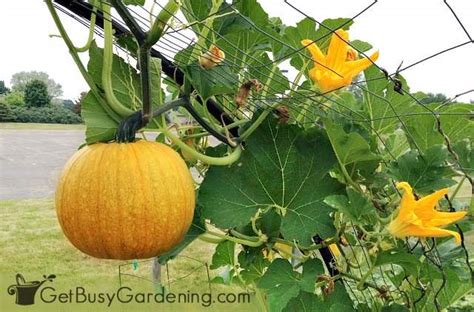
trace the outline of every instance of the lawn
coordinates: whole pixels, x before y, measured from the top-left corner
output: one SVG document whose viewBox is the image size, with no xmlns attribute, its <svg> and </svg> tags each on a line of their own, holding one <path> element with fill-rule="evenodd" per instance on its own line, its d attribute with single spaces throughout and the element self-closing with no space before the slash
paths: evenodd
<svg viewBox="0 0 474 312">
<path fill-rule="evenodd" d="M 54 274 L 58 277 L 52 282 L 46 282 L 58 291 L 67 292 L 79 285 L 92 292 L 115 292 L 121 285 L 132 288 L 134 292 L 154 293 L 154 287 L 151 281 L 151 261 L 140 262 L 135 271 L 131 262 L 95 259 L 83 254 L 72 246 L 63 236 L 56 219 L 53 199 L 42 200 L 13 200 L 0 202 L 0 248 L 2 252 L 2 259 L 0 263 L 0 275 L 1 279 L 0 306 L 2 311 L 20 311 L 21 306 L 14 306 L 14 296 L 9 296 L 5 290 L 10 285 L 15 283 L 15 275 L 18 271 L 23 274 L 26 280 L 41 280 L 43 275 Z M 163 268 L 163 282 L 172 293 L 185 293 L 190 292 L 203 293 L 211 290 L 213 294 L 222 293 L 239 293 L 245 291 L 239 288 L 208 283 L 206 263 L 210 263 L 214 246 L 197 240 L 180 256 L 168 264 L 168 272 Z M 215 305 L 205 309 L 201 304 L 185 305 L 175 304 L 166 306 L 165 311 L 195 310 L 218 311 L 224 308 L 228 311 L 258 311 L 256 299 L 252 295 L 250 304 L 240 305 L 235 304 Z M 93 309 L 97 311 L 112 310 L 103 304 L 49 304 L 36 302 L 35 311 L 39 308 L 49 311 L 84 311 Z M 156 310 L 156 304 L 127 304 L 120 306 L 115 303 L 112 311 L 141 311 Z M 128 275 L 122 275 L 122 284 L 119 283 L 118 265 L 122 265 L 122 271 Z M 216 275 L 212 270 L 210 278 Z"/>
<path fill-rule="evenodd" d="M 43 130 L 83 130 L 85 129 L 85 125 L 81 124 L 56 124 L 34 123 L 9 123 L 1 122 L 0 125 L 0 129 L 12 129 Z"/>
</svg>

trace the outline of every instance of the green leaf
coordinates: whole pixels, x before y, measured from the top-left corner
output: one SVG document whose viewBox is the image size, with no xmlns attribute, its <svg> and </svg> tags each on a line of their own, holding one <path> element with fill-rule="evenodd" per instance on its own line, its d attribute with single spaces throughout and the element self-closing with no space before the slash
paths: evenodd
<svg viewBox="0 0 474 312">
<path fill-rule="evenodd" d="M 330 294 L 324 297 L 310 293 L 304 291 L 300 292 L 299 296 L 291 300 L 286 307 L 284 311 L 287 312 L 299 311 L 316 312 L 331 312 L 350 311 L 354 311 L 353 304 L 352 300 L 347 293 L 344 287 L 340 283 L 336 283 L 334 291 Z"/>
<path fill-rule="evenodd" d="M 406 95 L 402 95 L 394 91 L 393 84 L 388 81 L 380 70 L 373 65 L 364 71 L 366 82 L 366 86 L 367 90 L 363 90 L 364 98 L 364 110 L 367 116 L 367 118 L 371 120 L 370 125 L 373 130 L 374 131 L 380 134 L 392 134 L 400 124 L 400 120 L 396 115 L 402 115 L 405 113 L 413 111 L 415 105 L 412 98 Z M 408 88 L 405 80 L 401 77 L 402 84 L 405 90 Z"/>
<path fill-rule="evenodd" d="M 279 237 L 281 224 L 281 216 L 274 210 L 270 210 L 258 219 L 256 223 L 257 227 L 258 228 L 262 230 L 262 232 L 270 238 L 273 237 Z"/>
<path fill-rule="evenodd" d="M 127 33 L 116 37 L 118 38 L 117 39 L 117 44 L 124 48 L 128 51 L 133 55 L 136 56 L 138 51 L 139 46 L 136 40 L 132 34 L 131 33 Z"/>
<path fill-rule="evenodd" d="M 242 269 L 243 270 L 239 273 L 247 284 L 251 284 L 259 279 L 264 275 L 265 269 L 269 266 L 270 262 L 264 256 L 261 248 L 246 248 L 240 252 L 238 256 L 238 260 L 239 264 Z"/>
<path fill-rule="evenodd" d="M 189 80 L 204 100 L 210 98 L 211 96 L 236 92 L 238 80 L 237 75 L 232 72 L 229 66 L 222 65 L 207 70 L 203 68 L 196 63 L 194 63 L 185 67 L 185 71 Z"/>
<path fill-rule="evenodd" d="M 282 310 L 292 298 L 296 297 L 299 293 L 300 289 L 296 275 L 291 265 L 288 261 L 281 259 L 275 259 L 269 267 L 264 276 L 260 280 L 258 284 L 259 288 L 267 289 L 269 304 L 269 310 L 277 312 Z"/>
<path fill-rule="evenodd" d="M 465 139 L 472 139 L 474 136 L 474 120 L 472 119 L 474 106 L 471 104 L 467 104 L 455 103 L 447 106 L 444 106 L 438 110 L 440 113 L 440 119 L 442 128 L 445 133 L 449 138 L 452 143 L 455 143 Z"/>
<path fill-rule="evenodd" d="M 382 309 L 382 312 L 403 312 L 407 311 L 408 312 L 410 310 L 405 306 L 401 306 L 403 305 L 397 304 L 396 303 L 388 306 L 384 306 Z"/>
<path fill-rule="evenodd" d="M 389 135 L 385 141 L 384 148 L 384 155 L 386 159 L 391 159 L 389 152 L 393 157 L 397 158 L 404 154 L 408 151 L 410 147 L 404 132 L 402 129 L 398 129 Z"/>
<path fill-rule="evenodd" d="M 285 29 L 284 37 L 286 42 L 291 45 L 295 48 L 302 49 L 301 40 L 308 39 L 318 39 L 315 37 L 316 29 L 316 22 L 309 18 L 305 18 L 296 24 L 296 27 L 290 26 Z"/>
<path fill-rule="evenodd" d="M 201 185 L 199 193 L 199 201 L 203 208 L 203 216 L 219 227 L 226 228 L 243 226 L 249 223 L 251 217 L 255 215 L 258 209 L 274 209 L 282 215 L 281 233 L 286 240 L 297 239 L 301 245 L 310 245 L 312 236 L 318 234 L 323 237 L 332 236 L 335 232 L 329 213 L 332 209 L 322 201 L 326 197 L 340 192 L 340 185 L 327 174 L 335 162 L 335 158 L 327 138 L 318 130 L 305 131 L 295 125 L 277 125 L 275 119 L 267 118 L 248 140 L 240 161 L 228 167 L 211 167 Z"/>
<path fill-rule="evenodd" d="M 323 300 L 320 296 L 306 292 L 301 292 L 298 297 L 294 298 L 289 302 L 284 310 L 286 312 L 302 311 L 309 312 L 318 312 L 329 311 L 323 308 L 324 305 Z"/>
<path fill-rule="evenodd" d="M 424 152 L 434 145 L 438 145 L 443 144 L 443 138 L 436 129 L 435 123 L 436 123 L 435 117 L 431 115 L 414 115 L 416 116 L 405 117 L 405 123 L 407 127 L 406 133 L 408 138 L 413 140 L 409 142 L 416 148 L 418 148 L 423 152 Z M 416 145 L 411 142 L 414 141 Z M 419 111 L 422 109 L 416 109 Z"/>
<path fill-rule="evenodd" d="M 207 18 L 212 7 L 212 0 L 202 0 L 198 1 L 194 0 L 182 0 L 183 7 L 182 11 L 188 22 L 200 21 Z"/>
<path fill-rule="evenodd" d="M 102 107 L 92 92 L 88 92 L 84 98 L 81 104 L 81 115 L 86 125 L 86 144 L 92 144 L 98 142 L 106 142 L 114 138 L 116 130 L 118 125 L 106 112 Z"/>
<path fill-rule="evenodd" d="M 161 87 L 161 60 L 157 58 L 150 58 L 150 72 L 149 70 L 151 86 L 152 86 L 151 91 L 150 89 L 152 104 L 152 111 L 163 105 L 164 99 L 166 96 L 164 92 Z M 158 129 L 161 124 L 161 115 L 152 119 L 147 125 L 146 129 Z"/>
<path fill-rule="evenodd" d="M 225 64 L 232 64 L 234 72 L 236 72 L 248 66 L 251 61 L 255 62 L 262 53 L 262 50 L 269 45 L 268 41 L 268 37 L 261 33 L 250 29 L 250 30 L 235 32 L 227 34 L 222 38 L 219 38 L 216 43 L 219 48 L 225 52 Z M 259 63 L 261 67 L 269 62 L 263 64 Z"/>
<path fill-rule="evenodd" d="M 325 298 L 325 302 L 326 306 L 330 307 L 330 311 L 351 311 L 355 308 L 353 308 L 353 303 L 344 286 L 340 283 L 335 283 L 335 287 L 333 293 L 332 293 Z M 337 304 L 344 307 L 345 308 L 341 310 L 337 310 L 333 309 L 333 306 Z"/>
<path fill-rule="evenodd" d="M 339 164 L 347 169 L 352 178 L 358 170 L 362 170 L 366 171 L 367 166 L 375 168 L 380 160 L 380 156 L 373 153 L 367 141 L 358 133 L 354 132 L 346 133 L 342 127 L 329 119 L 325 119 L 324 124 L 331 143 L 336 154 Z"/>
<path fill-rule="evenodd" d="M 296 272 L 288 261 L 283 259 L 276 259 L 271 264 L 259 282 L 258 287 L 267 290 L 269 301 L 269 311 L 281 311 L 288 303 L 291 299 L 297 296 L 302 291 L 314 291 L 314 286 L 317 276 L 324 273 L 323 265 L 319 259 L 311 259 L 306 262 L 303 267 L 303 274 Z"/>
<path fill-rule="evenodd" d="M 223 266 L 234 266 L 235 262 L 235 243 L 230 241 L 226 241 L 219 243 L 216 248 L 215 252 L 212 258 L 212 263 L 210 266 L 211 269 L 216 269 Z"/>
<path fill-rule="evenodd" d="M 472 105 L 468 104 L 454 104 L 437 109 L 438 104 L 428 104 L 427 107 L 440 114 L 440 118 L 442 129 L 453 144 L 463 139 L 474 137 L 474 123 L 470 118 L 472 110 Z M 444 139 L 437 129 L 437 122 L 435 117 L 428 109 L 418 106 L 413 111 L 417 115 L 405 117 L 405 122 L 410 133 L 417 146 L 424 152 L 432 146 L 444 143 Z"/>
<path fill-rule="evenodd" d="M 123 0 L 123 3 L 126 5 L 136 5 L 143 6 L 145 4 L 145 0 Z"/>
<path fill-rule="evenodd" d="M 325 203 L 341 212 L 353 222 L 358 223 L 365 221 L 365 223 L 370 223 L 372 218 L 366 218 L 375 214 L 375 209 L 368 199 L 360 194 L 360 193 L 349 187 L 346 190 L 348 196 L 340 195 L 334 195 L 327 197 L 324 201 Z"/>
<path fill-rule="evenodd" d="M 322 263 L 319 259 L 314 258 L 306 261 L 303 265 L 303 273 L 301 278 L 300 283 L 301 290 L 308 292 L 315 292 L 315 284 L 317 276 L 325 273 L 324 267 Z"/>
<path fill-rule="evenodd" d="M 420 262 L 419 257 L 413 254 L 402 251 L 393 252 L 389 251 L 384 251 L 386 252 L 379 253 L 375 262 L 375 266 L 380 266 L 390 264 L 395 264 L 400 266 L 405 269 L 408 274 L 416 276 L 418 271 L 418 267 L 420 266 Z"/>
<path fill-rule="evenodd" d="M 113 63 L 111 77 L 113 90 L 116 97 L 123 105 L 132 109 L 136 109 L 141 108 L 141 88 L 139 76 L 136 70 L 120 57 L 114 54 L 113 59 Z M 89 73 L 96 84 L 101 88 L 102 86 L 103 49 L 97 47 L 97 45 L 93 42 L 89 51 L 89 62 L 87 68 Z"/>
<path fill-rule="evenodd" d="M 201 216 L 201 207 L 197 206 L 194 214 L 193 221 L 189 229 L 184 238 L 178 245 L 174 247 L 169 251 L 164 254 L 160 255 L 158 259 L 161 264 L 163 264 L 170 260 L 174 259 L 177 256 L 190 244 L 200 235 L 206 232 L 205 224 L 204 220 Z"/>
<path fill-rule="evenodd" d="M 474 157 L 473 153 L 472 140 L 466 139 L 463 140 L 458 142 L 453 146 L 454 151 L 455 151 L 459 158 L 460 165 L 464 168 L 470 169 L 474 168 Z"/>
<path fill-rule="evenodd" d="M 443 145 L 437 145 L 428 149 L 422 157 L 417 151 L 410 151 L 398 158 L 396 162 L 391 163 L 389 166 L 389 174 L 399 181 L 406 181 L 418 192 L 422 194 L 428 194 L 432 192 L 455 184 L 456 182 L 452 178 L 457 174 L 451 167 L 447 165 L 446 161 L 448 157 L 448 151 Z"/>
<path fill-rule="evenodd" d="M 260 27 L 264 27 L 269 24 L 269 19 L 268 15 L 264 10 L 257 0 L 235 0 L 234 3 L 234 7 L 238 10 L 240 14 L 249 18 L 256 26 Z"/>
<path fill-rule="evenodd" d="M 436 293 L 442 285 L 442 281 L 441 277 L 430 278 L 428 279 L 430 287 L 422 301 L 417 304 L 417 308 L 421 311 L 430 311 L 437 310 L 434 303 L 435 297 L 437 300 L 442 310 L 450 306 L 462 297 L 471 292 L 473 288 L 470 282 L 460 278 L 452 269 L 444 269 L 446 282 L 437 296 Z"/>
<path fill-rule="evenodd" d="M 350 42 L 353 47 L 357 50 L 363 52 L 365 52 L 371 49 L 372 49 L 372 45 L 366 42 L 359 40 L 354 40 Z"/>
<path fill-rule="evenodd" d="M 253 61 L 249 67 L 250 76 L 259 80 L 264 86 L 267 91 L 267 95 L 271 95 L 283 93 L 289 89 L 289 82 L 285 75 L 281 71 L 278 67 L 272 69 L 272 65 L 263 66 L 267 64 L 272 64 L 272 62 L 266 53 L 263 54 L 254 61 Z"/>
</svg>

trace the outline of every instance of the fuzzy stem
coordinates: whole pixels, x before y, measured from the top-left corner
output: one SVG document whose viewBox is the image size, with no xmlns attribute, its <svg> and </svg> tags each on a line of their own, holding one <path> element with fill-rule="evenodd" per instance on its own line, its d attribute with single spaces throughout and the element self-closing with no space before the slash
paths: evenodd
<svg viewBox="0 0 474 312">
<path fill-rule="evenodd" d="M 153 117 L 157 117 L 166 112 L 170 110 L 184 105 L 187 99 L 179 98 L 175 100 L 165 104 L 161 106 L 153 112 Z"/>
<path fill-rule="evenodd" d="M 198 239 L 199 239 L 205 242 L 214 244 L 218 244 L 226 240 L 222 238 L 218 238 L 214 236 L 209 235 L 208 233 L 205 233 L 200 235 L 199 234 Z"/>
<path fill-rule="evenodd" d="M 461 188 L 463 184 L 466 179 L 466 176 L 463 176 L 462 179 L 461 179 L 453 192 L 451 196 L 451 200 L 453 200 L 454 199 Z"/>
<path fill-rule="evenodd" d="M 165 124 L 160 130 L 163 134 L 169 138 L 185 152 L 194 158 L 203 162 L 210 165 L 221 166 L 225 166 L 230 165 L 239 159 L 242 152 L 242 148 L 240 145 L 235 148 L 232 153 L 227 156 L 221 157 L 213 157 L 202 154 L 198 152 L 180 140 L 178 136 L 174 135 L 172 132 L 167 129 Z"/>
<path fill-rule="evenodd" d="M 352 280 L 360 283 L 361 281 L 361 279 L 348 273 L 342 272 L 340 272 L 339 275 L 340 277 L 344 277 L 348 278 Z M 375 284 L 365 281 L 363 281 L 363 286 L 367 286 L 372 288 L 378 291 L 381 290 Z"/>
<path fill-rule="evenodd" d="M 149 122 L 151 113 L 151 101 L 152 103 L 151 94 L 150 67 L 150 49 L 144 46 L 140 46 L 139 51 L 138 62 L 139 60 L 140 77 L 142 89 L 143 115 L 143 124 L 144 126 Z"/>
<path fill-rule="evenodd" d="M 369 268 L 359 281 L 357 285 L 357 289 L 362 291 L 367 283 L 366 282 L 367 279 L 372 273 L 375 268 L 375 265 L 369 260 L 368 259 L 369 264 Z"/>
<path fill-rule="evenodd" d="M 241 233 L 233 229 L 231 229 L 230 232 L 232 235 L 238 238 L 239 238 L 251 241 L 265 241 L 265 239 L 258 236 L 249 236 Z"/>
<path fill-rule="evenodd" d="M 97 6 L 97 0 L 93 0 L 91 4 L 93 8 L 91 15 L 88 37 L 86 43 L 81 47 L 76 47 L 76 51 L 79 52 L 85 52 L 89 50 L 94 36 L 94 32 L 96 21 L 96 17 L 97 9 L 96 4 Z"/>
<path fill-rule="evenodd" d="M 257 247 L 261 246 L 264 242 L 263 240 L 256 241 L 252 241 L 235 237 L 227 235 L 209 231 L 207 231 L 208 234 L 213 235 L 217 237 L 243 245 L 251 247 Z"/>
<path fill-rule="evenodd" d="M 242 134 L 239 138 L 239 141 L 243 141 L 251 135 L 261 124 L 267 117 L 272 111 L 273 109 L 279 105 L 279 103 L 278 103 L 269 107 L 264 111 L 263 111 L 254 123 L 248 128 Z"/>
<path fill-rule="evenodd" d="M 194 108 L 191 103 L 188 98 L 188 100 L 184 105 L 184 107 L 199 124 L 206 130 L 210 133 L 217 139 L 222 142 L 232 146 L 236 146 L 235 142 L 229 142 L 229 139 L 225 136 L 218 132 L 204 120 Z"/>
<path fill-rule="evenodd" d="M 153 23 L 153 24 L 147 35 L 145 42 L 145 46 L 149 47 L 153 46 L 160 38 L 163 34 L 166 26 L 168 22 L 177 12 L 180 8 L 181 4 L 179 0 L 169 0 L 160 12 Z"/>
<path fill-rule="evenodd" d="M 104 52 L 103 59 L 102 78 L 102 82 L 106 97 L 108 102 L 114 111 L 121 116 L 124 117 L 129 116 L 135 112 L 125 106 L 117 99 L 113 90 L 112 82 L 113 48 L 113 32 L 111 19 L 111 15 L 110 13 L 111 9 L 110 5 L 104 2 L 102 6 L 102 10 L 104 14 Z"/>
</svg>

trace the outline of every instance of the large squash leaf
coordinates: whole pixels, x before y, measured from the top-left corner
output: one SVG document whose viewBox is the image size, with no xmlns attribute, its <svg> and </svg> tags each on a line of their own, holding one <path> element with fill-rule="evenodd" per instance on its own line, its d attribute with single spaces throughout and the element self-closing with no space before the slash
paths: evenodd
<svg viewBox="0 0 474 312">
<path fill-rule="evenodd" d="M 98 142 L 105 142 L 113 139 L 118 125 L 118 123 L 108 115 L 92 92 L 88 92 L 88 93 L 81 103 L 81 115 L 86 125 L 86 144 L 92 144 Z"/>
<path fill-rule="evenodd" d="M 120 57 L 114 53 L 111 77 L 113 90 L 116 97 L 122 104 L 130 108 L 139 107 L 141 106 L 141 101 L 140 97 L 141 91 L 139 76 L 136 70 L 132 67 Z M 88 72 L 98 86 L 102 87 L 103 49 L 100 48 L 93 42 L 90 49 L 89 54 Z"/>
<path fill-rule="evenodd" d="M 299 295 L 301 291 L 308 292 L 314 292 L 314 287 L 317 276 L 324 273 L 324 267 L 319 259 L 311 259 L 303 264 L 303 274 L 296 272 L 288 261 L 283 259 L 277 259 L 271 263 L 266 272 L 260 280 L 258 284 L 258 288 L 266 289 L 268 294 L 269 308 L 270 311 L 281 311 L 288 303 L 291 299 Z"/>
<path fill-rule="evenodd" d="M 406 153 L 398 158 L 396 162 L 391 163 L 389 167 L 389 174 L 394 177 L 397 181 L 406 181 L 418 192 L 422 194 L 428 194 L 436 190 L 454 185 L 456 183 L 452 178 L 457 174 L 446 162 L 448 155 L 447 149 L 441 145 L 435 145 L 427 150 L 423 156 L 418 152 L 413 150 Z"/>
<path fill-rule="evenodd" d="M 307 132 L 294 125 L 277 125 L 273 118 L 268 118 L 254 133 L 248 141 L 240 161 L 228 167 L 211 167 L 208 172 L 200 188 L 199 201 L 203 208 L 203 216 L 219 227 L 226 228 L 243 226 L 249 223 L 251 217 L 255 215 L 258 209 L 274 209 L 282 215 L 281 233 L 285 239 L 291 240 L 296 239 L 300 244 L 307 245 L 311 244 L 311 238 L 316 234 L 327 238 L 335 233 L 329 213 L 333 209 L 323 202 L 327 196 L 340 193 L 343 189 L 328 173 L 336 161 L 327 137 L 315 129 Z"/>
</svg>

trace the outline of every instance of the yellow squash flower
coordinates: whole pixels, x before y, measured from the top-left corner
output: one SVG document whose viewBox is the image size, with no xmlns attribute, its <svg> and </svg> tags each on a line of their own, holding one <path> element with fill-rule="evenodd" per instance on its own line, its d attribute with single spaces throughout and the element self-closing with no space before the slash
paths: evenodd
<svg viewBox="0 0 474 312">
<path fill-rule="evenodd" d="M 461 238 L 459 233 L 441 228 L 440 227 L 456 222 L 463 218 L 467 212 L 440 212 L 435 209 L 437 202 L 448 192 L 447 188 L 439 190 L 418 200 L 416 200 L 411 187 L 407 182 L 401 182 L 397 184 L 397 188 L 405 190 L 400 203 L 398 214 L 388 225 L 388 230 L 391 235 L 400 238 L 404 238 L 409 236 L 422 237 L 437 237 L 454 236 L 457 244 L 461 244 Z"/>
<path fill-rule="evenodd" d="M 314 62 L 314 66 L 309 72 L 310 78 L 319 85 L 320 90 L 324 93 L 332 91 L 351 84 L 352 79 L 378 59 L 379 53 L 378 51 L 368 58 L 357 59 L 357 52 L 346 43 L 349 42 L 349 35 L 346 31 L 339 29 L 332 35 L 328 50 L 327 55 L 323 54 L 318 46 L 311 40 L 307 39 L 300 41 L 304 46 L 308 48 Z"/>
</svg>

